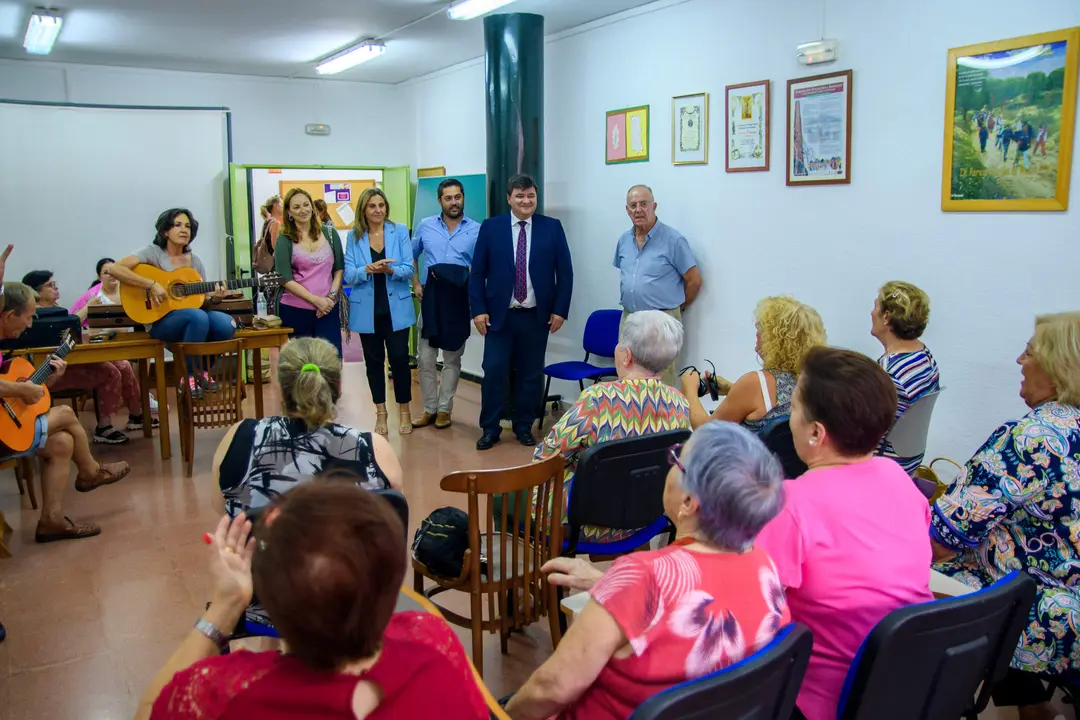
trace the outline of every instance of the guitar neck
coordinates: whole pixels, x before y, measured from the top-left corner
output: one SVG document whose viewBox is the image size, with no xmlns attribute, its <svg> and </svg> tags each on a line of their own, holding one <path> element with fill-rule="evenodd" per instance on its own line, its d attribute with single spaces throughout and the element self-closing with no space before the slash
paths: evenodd
<svg viewBox="0 0 1080 720">
<path fill-rule="evenodd" d="M 58 347 L 42 365 L 37 368 L 33 374 L 27 381 L 32 384 L 41 385 L 53 374 L 54 370 L 50 362 L 51 358 L 63 359 L 70 351 L 74 346 L 72 343 L 68 342 Z"/>
<path fill-rule="evenodd" d="M 184 295 L 195 295 L 208 294 L 214 292 L 219 285 L 224 285 L 226 289 L 230 290 L 254 287 L 258 287 L 259 283 L 258 278 L 243 279 L 213 282 L 184 283 L 181 287 Z"/>
</svg>

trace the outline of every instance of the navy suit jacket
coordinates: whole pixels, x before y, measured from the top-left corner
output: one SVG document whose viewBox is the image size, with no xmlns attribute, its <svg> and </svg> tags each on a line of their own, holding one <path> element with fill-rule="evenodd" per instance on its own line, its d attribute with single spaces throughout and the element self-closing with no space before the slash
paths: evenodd
<svg viewBox="0 0 1080 720">
<path fill-rule="evenodd" d="M 484 314 L 489 315 L 491 330 L 498 331 L 506 320 L 513 293 L 515 274 L 515 251 L 517 239 L 508 213 L 486 220 L 482 223 L 475 248 L 469 284 L 470 307 L 473 317 Z M 529 266 L 529 273 L 535 295 L 538 320 L 546 326 L 552 314 L 568 319 L 573 285 L 573 272 L 570 252 L 561 221 L 537 213 L 533 216 Z"/>
</svg>

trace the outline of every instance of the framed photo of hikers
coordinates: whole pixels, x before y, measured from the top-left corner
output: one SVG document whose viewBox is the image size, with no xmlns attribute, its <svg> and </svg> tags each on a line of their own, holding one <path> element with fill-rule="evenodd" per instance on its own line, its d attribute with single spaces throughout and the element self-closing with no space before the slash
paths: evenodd
<svg viewBox="0 0 1080 720">
<path fill-rule="evenodd" d="M 1080 27 L 949 49 L 942 182 L 942 211 L 1065 211 L 1068 203 L 1077 95 L 1078 59 L 1080 55 Z"/>
</svg>

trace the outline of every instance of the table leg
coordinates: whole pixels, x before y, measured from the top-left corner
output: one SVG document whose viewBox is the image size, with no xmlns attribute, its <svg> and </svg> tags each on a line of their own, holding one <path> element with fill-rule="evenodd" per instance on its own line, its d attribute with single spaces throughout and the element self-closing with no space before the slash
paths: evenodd
<svg viewBox="0 0 1080 720">
<path fill-rule="evenodd" d="M 144 358 L 138 360 L 138 378 L 140 386 L 140 394 L 142 405 L 142 413 L 144 421 L 143 426 L 143 436 L 148 438 L 152 437 L 152 417 L 150 409 L 150 382 L 148 364 L 148 360 Z"/>
<path fill-rule="evenodd" d="M 155 358 L 155 371 L 159 410 L 159 436 L 161 456 L 164 461 L 171 457 L 171 443 L 167 389 L 164 353 L 164 347 L 160 345 Z"/>
<path fill-rule="evenodd" d="M 252 351 L 253 362 L 254 398 L 256 419 L 262 419 L 264 415 L 262 368 L 262 354 L 260 348 L 254 348 Z"/>
</svg>

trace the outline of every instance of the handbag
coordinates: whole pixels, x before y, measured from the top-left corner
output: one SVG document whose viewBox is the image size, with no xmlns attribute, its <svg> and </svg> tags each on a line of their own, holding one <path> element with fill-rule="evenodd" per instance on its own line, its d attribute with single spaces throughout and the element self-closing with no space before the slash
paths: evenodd
<svg viewBox="0 0 1080 720">
<path fill-rule="evenodd" d="M 938 474 L 933 468 L 936 463 L 941 462 L 950 464 L 958 469 L 962 475 L 965 468 L 955 461 L 948 458 L 940 457 L 935 459 L 926 465 L 920 465 L 916 470 L 914 474 L 916 478 L 931 482 L 936 485 L 936 489 L 928 500 L 931 504 L 948 491 L 950 485 L 942 481 Z"/>
</svg>

